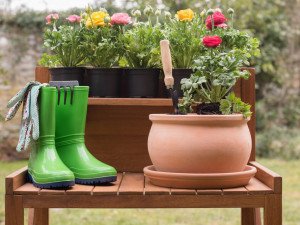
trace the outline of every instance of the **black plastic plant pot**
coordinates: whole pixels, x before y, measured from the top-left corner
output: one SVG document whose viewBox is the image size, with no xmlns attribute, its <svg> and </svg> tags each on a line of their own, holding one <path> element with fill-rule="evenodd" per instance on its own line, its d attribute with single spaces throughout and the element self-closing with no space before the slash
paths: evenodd
<svg viewBox="0 0 300 225">
<path fill-rule="evenodd" d="M 113 98 L 120 97 L 121 83 L 122 74 L 123 70 L 122 68 L 87 68 L 88 84 L 89 82 L 90 90 L 90 97 L 108 97 Z"/>
<path fill-rule="evenodd" d="M 160 69 L 148 68 L 127 68 L 129 69 L 125 69 L 126 81 L 128 97 L 135 98 L 156 98 L 158 94 L 159 81 Z"/>
<path fill-rule="evenodd" d="M 177 90 L 178 96 L 180 98 L 184 97 L 183 96 L 183 91 L 181 89 L 181 85 L 180 83 L 183 78 L 189 78 L 193 71 L 192 69 L 183 69 L 177 68 L 179 69 L 173 69 L 172 72 L 174 79 L 174 90 Z M 168 97 L 170 97 L 169 94 L 168 92 Z"/>
<path fill-rule="evenodd" d="M 84 81 L 85 67 L 52 67 L 54 68 L 49 68 L 51 75 L 51 80 L 54 81 L 65 81 L 76 80 L 78 81 L 80 86 L 82 86 L 84 85 Z"/>
</svg>

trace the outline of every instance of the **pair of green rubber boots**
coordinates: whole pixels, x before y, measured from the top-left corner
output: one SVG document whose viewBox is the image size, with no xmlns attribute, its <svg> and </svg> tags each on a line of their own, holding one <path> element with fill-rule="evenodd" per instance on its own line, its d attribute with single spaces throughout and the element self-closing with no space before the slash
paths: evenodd
<svg viewBox="0 0 300 225">
<path fill-rule="evenodd" d="M 52 188 L 61 188 L 71 186 L 76 183 L 81 184 L 96 184 L 116 181 L 117 172 L 114 168 L 96 159 L 86 148 L 84 139 L 89 87 L 85 86 L 74 86 L 71 100 L 71 91 L 68 87 L 66 93 L 61 87 L 60 96 L 58 96 L 58 90 L 54 87 L 42 87 L 40 91 L 39 102 L 39 124 L 40 136 L 38 140 L 32 142 L 31 152 L 28 166 L 29 180 L 37 187 L 45 189 Z"/>
</svg>

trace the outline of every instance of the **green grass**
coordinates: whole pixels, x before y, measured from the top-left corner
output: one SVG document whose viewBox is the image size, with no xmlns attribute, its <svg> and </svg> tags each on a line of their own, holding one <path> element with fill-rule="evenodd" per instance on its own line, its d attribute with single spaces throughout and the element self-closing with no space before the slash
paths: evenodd
<svg viewBox="0 0 300 225">
<path fill-rule="evenodd" d="M 226 225 L 231 225 L 240 224 L 240 209 L 51 209 L 50 214 L 50 218 L 51 224 L 60 225 L 73 225 L 77 224 L 84 225 L 100 225 L 104 224 L 117 225 L 121 225 L 152 224 L 150 225 L 171 224 Z M 300 214 L 298 211 L 300 207 L 300 185 L 299 181 L 300 169 L 300 160 L 287 161 L 276 159 L 258 159 L 257 161 L 283 176 L 283 225 L 300 225 Z M 4 224 L 4 177 L 10 173 L 26 165 L 26 162 L 15 162 L 7 163 L 0 162 L 0 210 L 0 224 Z"/>
</svg>

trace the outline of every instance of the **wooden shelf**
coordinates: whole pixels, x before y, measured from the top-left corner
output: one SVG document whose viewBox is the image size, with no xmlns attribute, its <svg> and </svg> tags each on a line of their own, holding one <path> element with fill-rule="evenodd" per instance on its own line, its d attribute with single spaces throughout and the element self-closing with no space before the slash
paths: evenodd
<svg viewBox="0 0 300 225">
<path fill-rule="evenodd" d="M 172 106 L 172 99 L 170 99 L 164 98 L 166 99 L 160 98 L 89 98 L 88 101 L 88 105 L 102 105 L 121 106 Z"/>
</svg>

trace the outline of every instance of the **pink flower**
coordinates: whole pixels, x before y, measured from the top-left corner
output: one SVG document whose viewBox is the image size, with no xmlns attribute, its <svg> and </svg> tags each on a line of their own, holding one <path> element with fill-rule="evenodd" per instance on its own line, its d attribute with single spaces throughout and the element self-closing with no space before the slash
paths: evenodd
<svg viewBox="0 0 300 225">
<path fill-rule="evenodd" d="M 75 15 L 71 15 L 67 18 L 66 19 L 71 23 L 78 22 L 78 24 L 81 20 L 81 17 L 77 15 L 73 14 Z"/>
<path fill-rule="evenodd" d="M 115 13 L 111 18 L 111 24 L 115 24 L 113 23 L 120 24 L 127 24 L 131 22 L 131 17 L 126 13 Z"/>
<path fill-rule="evenodd" d="M 49 14 L 46 18 L 46 19 L 49 24 L 55 22 L 57 20 L 58 20 L 59 17 L 58 14 Z"/>
<path fill-rule="evenodd" d="M 215 26 L 220 27 L 226 29 L 227 28 L 227 24 L 223 23 Z"/>
</svg>

